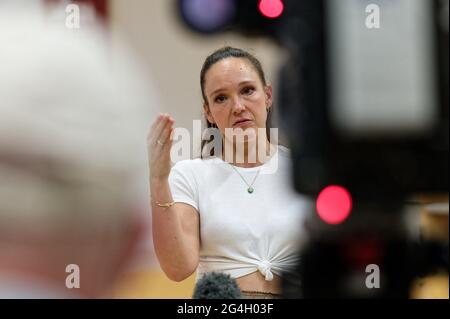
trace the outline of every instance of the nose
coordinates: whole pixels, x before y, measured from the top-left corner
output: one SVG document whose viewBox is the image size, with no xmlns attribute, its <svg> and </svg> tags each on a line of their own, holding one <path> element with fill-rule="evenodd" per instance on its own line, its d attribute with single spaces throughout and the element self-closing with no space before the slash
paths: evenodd
<svg viewBox="0 0 450 319">
<path fill-rule="evenodd" d="M 233 113 L 238 114 L 242 112 L 245 108 L 244 104 L 242 102 L 239 98 L 235 98 L 233 101 L 232 107 Z"/>
</svg>

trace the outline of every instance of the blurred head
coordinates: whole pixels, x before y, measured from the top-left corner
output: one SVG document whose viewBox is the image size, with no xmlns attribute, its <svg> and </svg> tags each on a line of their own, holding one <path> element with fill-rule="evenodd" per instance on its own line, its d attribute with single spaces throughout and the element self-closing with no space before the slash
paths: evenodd
<svg viewBox="0 0 450 319">
<path fill-rule="evenodd" d="M 52 20 L 36 11 L 22 8 L 2 9 L 0 4 L 0 62 L 2 69 L 0 77 L 0 277 L 23 279 L 31 283 L 35 281 L 48 283 L 63 293 L 75 292 L 83 296 L 100 296 L 113 284 L 129 259 L 139 235 L 140 216 L 132 194 L 136 175 L 141 167 L 140 158 L 145 162 L 145 143 L 139 136 L 145 136 L 146 124 L 139 122 L 151 116 L 148 112 L 148 101 L 134 85 L 142 80 L 134 71 L 126 56 L 116 56 L 112 52 L 125 52 L 106 45 L 105 34 L 98 28 L 71 30 L 65 28 L 64 21 Z M 66 286 L 66 267 L 71 264 L 79 265 L 81 281 L 79 289 L 68 290 Z M 145 102 L 147 110 L 142 109 Z"/>
<path fill-rule="evenodd" d="M 251 54 L 240 49 L 226 47 L 216 51 L 207 57 L 202 68 L 200 79 L 202 94 L 204 102 L 203 106 L 208 127 L 217 127 L 225 138 L 225 129 L 229 128 L 234 131 L 238 129 L 253 131 L 256 137 L 258 128 L 266 128 L 266 136 L 269 140 L 268 133 L 272 103 L 272 87 L 266 83 L 265 74 L 259 61 Z"/>
</svg>

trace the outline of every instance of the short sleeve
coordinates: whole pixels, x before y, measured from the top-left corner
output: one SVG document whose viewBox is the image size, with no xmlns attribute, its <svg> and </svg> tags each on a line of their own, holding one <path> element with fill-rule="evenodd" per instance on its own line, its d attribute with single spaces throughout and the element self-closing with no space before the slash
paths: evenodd
<svg viewBox="0 0 450 319">
<path fill-rule="evenodd" d="M 199 211 L 198 189 L 197 185 L 192 169 L 187 161 L 182 161 L 175 164 L 172 168 L 169 177 L 169 184 L 172 195 L 174 201 L 180 203 L 185 203 L 190 205 Z"/>
</svg>

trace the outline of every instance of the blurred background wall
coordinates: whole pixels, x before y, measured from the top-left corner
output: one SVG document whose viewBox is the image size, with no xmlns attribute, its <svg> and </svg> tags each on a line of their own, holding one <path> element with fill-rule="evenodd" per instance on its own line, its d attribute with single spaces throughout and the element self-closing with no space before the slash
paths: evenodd
<svg viewBox="0 0 450 319">
<path fill-rule="evenodd" d="M 133 0 L 127 1 L 111 0 L 111 27 L 114 32 L 123 33 L 131 46 L 141 57 L 147 72 L 152 75 L 160 95 L 164 110 L 173 115 L 179 126 L 192 129 L 192 119 L 201 119 L 202 102 L 199 81 L 200 69 L 205 58 L 217 48 L 227 45 L 236 46 L 248 50 L 258 56 L 266 69 L 268 80 L 274 84 L 281 54 L 280 49 L 267 39 L 249 39 L 236 34 L 209 37 L 196 35 L 185 28 L 178 19 L 175 2 L 170 0 Z"/>
</svg>

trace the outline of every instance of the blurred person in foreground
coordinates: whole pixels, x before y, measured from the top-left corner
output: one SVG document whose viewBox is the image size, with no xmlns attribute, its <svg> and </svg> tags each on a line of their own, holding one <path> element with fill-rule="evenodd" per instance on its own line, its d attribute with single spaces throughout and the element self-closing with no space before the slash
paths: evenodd
<svg viewBox="0 0 450 319">
<path fill-rule="evenodd" d="M 146 160 L 145 146 L 140 129 L 147 130 L 146 123 L 141 124 L 140 119 L 151 116 L 152 111 L 149 106 L 154 105 L 140 89 L 147 85 L 137 72 L 124 47 L 113 49 L 111 43 L 106 44 L 104 32 L 94 25 L 76 30 L 67 29 L 63 20 L 29 1 L 27 6 L 6 1 L 0 3 L 0 179 L 0 298 L 96 298 L 109 296 L 121 273 L 133 258 L 142 228 L 142 218 L 134 188 L 135 177 L 142 173 L 139 158 Z M 64 13 L 64 7 L 54 7 L 55 12 Z"/>
</svg>

